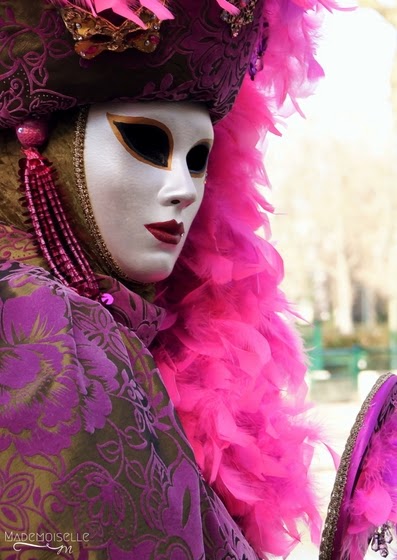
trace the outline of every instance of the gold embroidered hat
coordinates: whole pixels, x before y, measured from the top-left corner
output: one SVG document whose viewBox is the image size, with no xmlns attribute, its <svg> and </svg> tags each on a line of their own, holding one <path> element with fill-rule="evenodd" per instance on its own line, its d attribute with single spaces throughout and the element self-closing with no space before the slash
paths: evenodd
<svg viewBox="0 0 397 560">
<path fill-rule="evenodd" d="M 266 24 L 264 20 L 264 0 L 199 0 L 170 0 L 165 7 L 159 0 L 147 0 L 140 3 L 123 0 L 8 0 L 0 2 L 0 127 L 14 127 L 29 117 L 40 118 L 54 111 L 69 109 L 77 105 L 119 99 L 136 101 L 163 100 L 183 100 L 196 101 L 207 104 L 214 122 L 226 115 L 231 108 L 247 70 L 254 76 L 258 58 L 263 54 L 266 41 Z"/>
</svg>

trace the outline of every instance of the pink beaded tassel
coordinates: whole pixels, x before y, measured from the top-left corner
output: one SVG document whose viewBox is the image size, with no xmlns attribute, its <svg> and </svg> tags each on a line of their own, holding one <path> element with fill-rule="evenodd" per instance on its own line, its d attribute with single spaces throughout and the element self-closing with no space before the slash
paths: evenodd
<svg viewBox="0 0 397 560">
<path fill-rule="evenodd" d="M 99 288 L 93 272 L 79 244 L 70 227 L 59 196 L 56 184 L 57 174 L 49 161 L 41 155 L 37 148 L 45 142 L 47 135 L 47 125 L 41 121 L 30 120 L 18 127 L 17 133 L 25 158 L 20 159 L 20 180 L 35 235 L 43 255 L 49 265 L 51 272 L 68 286 L 73 288 L 82 295 L 94 299 L 99 298 Z"/>
</svg>

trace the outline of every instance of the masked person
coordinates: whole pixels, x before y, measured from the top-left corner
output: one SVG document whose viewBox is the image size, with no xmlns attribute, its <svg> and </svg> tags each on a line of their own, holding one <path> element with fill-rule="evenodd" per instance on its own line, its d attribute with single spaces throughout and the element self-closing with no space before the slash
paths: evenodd
<svg viewBox="0 0 397 560">
<path fill-rule="evenodd" d="M 322 72 L 314 58 L 314 39 L 321 11 L 315 2 L 306 13 L 300 2 L 252 0 L 245 2 L 171 0 L 166 4 L 153 0 L 132 3 L 121 0 L 1 0 L 0 5 L 0 116 L 1 132 L 0 336 L 0 554 L 1 558 L 51 557 L 55 550 L 73 559 L 244 559 L 287 554 L 299 540 L 298 521 L 307 521 L 316 540 L 320 525 L 308 474 L 316 431 L 303 420 L 305 366 L 299 342 L 286 321 L 289 308 L 279 287 L 283 274 L 282 260 L 268 240 L 269 222 L 264 212 L 273 210 L 256 189 L 267 182 L 258 145 L 268 130 L 276 132 L 277 111 L 288 97 L 294 102 Z M 262 226 L 265 238 L 254 233 Z"/>
</svg>

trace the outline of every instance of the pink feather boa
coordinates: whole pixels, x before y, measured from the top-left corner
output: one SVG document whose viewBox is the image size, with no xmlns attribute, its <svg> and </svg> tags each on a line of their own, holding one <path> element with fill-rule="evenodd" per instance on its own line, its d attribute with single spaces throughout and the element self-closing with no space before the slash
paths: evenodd
<svg viewBox="0 0 397 560">
<path fill-rule="evenodd" d="M 304 520 L 310 527 L 313 540 L 318 543 L 321 523 L 308 473 L 318 432 L 301 416 L 306 407 L 305 361 L 300 342 L 284 318 L 290 308 L 279 286 L 284 274 L 282 259 L 269 241 L 258 236 L 255 231 L 262 226 L 268 239 L 270 232 L 267 213 L 273 209 L 258 192 L 257 185 L 268 185 L 259 144 L 268 131 L 278 134 L 276 113 L 288 97 L 297 108 L 297 97 L 308 95 L 322 71 L 314 56 L 314 45 L 322 11 L 315 0 L 310 3 L 311 11 L 306 13 L 307 4 L 290 0 L 269 0 L 266 4 L 266 19 L 269 23 L 269 40 L 262 70 L 254 82 L 246 78 L 232 112 L 215 127 L 215 143 L 211 157 L 205 198 L 173 276 L 163 287 L 158 302 L 170 311 L 174 324 L 160 334 L 159 345 L 154 353 L 165 383 L 178 412 L 203 474 L 220 496 L 260 556 L 270 554 L 285 556 L 300 540 L 297 522 Z"/>
<path fill-rule="evenodd" d="M 349 519 L 346 533 L 343 539 L 343 554 L 348 554 L 347 558 L 351 560 L 363 560 L 368 547 L 368 542 L 376 529 L 387 522 L 397 525 L 397 409 L 394 413 L 390 416 L 380 430 L 372 437 L 348 511 Z"/>
</svg>

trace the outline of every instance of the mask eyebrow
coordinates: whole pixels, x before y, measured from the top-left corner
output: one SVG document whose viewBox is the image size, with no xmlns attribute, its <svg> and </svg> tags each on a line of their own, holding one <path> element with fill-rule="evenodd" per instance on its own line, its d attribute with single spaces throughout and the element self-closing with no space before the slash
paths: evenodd
<svg viewBox="0 0 397 560">
<path fill-rule="evenodd" d="M 123 146 L 134 158 L 143 163 L 165 170 L 170 170 L 172 165 L 172 158 L 174 147 L 174 143 L 172 134 L 169 128 L 163 123 L 154 119 L 143 117 L 125 116 L 106 113 L 107 119 L 112 130 L 116 137 Z"/>
</svg>

